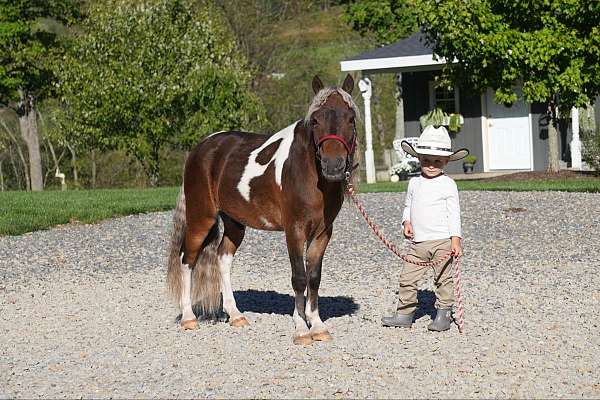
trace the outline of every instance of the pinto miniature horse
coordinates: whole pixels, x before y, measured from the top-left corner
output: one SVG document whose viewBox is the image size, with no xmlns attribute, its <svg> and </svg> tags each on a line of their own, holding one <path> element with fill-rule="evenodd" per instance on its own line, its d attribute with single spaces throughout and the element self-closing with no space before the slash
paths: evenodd
<svg viewBox="0 0 600 400">
<path fill-rule="evenodd" d="M 328 341 L 332 338 L 319 315 L 318 298 L 323 256 L 332 234 L 333 224 L 344 200 L 344 190 L 353 170 L 352 165 L 356 142 L 355 119 L 359 110 L 350 96 L 355 82 L 348 74 L 341 88 L 325 88 L 317 75 L 311 84 L 315 93 L 305 118 L 271 136 L 235 131 L 215 133 L 201 141 L 190 154 L 186 162 L 182 189 L 175 212 L 168 266 L 168 284 L 171 294 L 181 307 L 182 315 L 180 323 L 183 329 L 197 329 L 198 323 L 191 304 L 199 303 L 205 313 L 214 313 L 222 307 L 228 315 L 230 324 L 237 327 L 247 325 L 248 321 L 236 306 L 230 279 L 230 272 L 233 256 L 243 240 L 246 226 L 261 230 L 284 231 L 292 270 L 292 286 L 295 293 L 295 306 L 293 317 L 295 325 L 294 344 L 310 344 L 313 340 Z M 303 255 L 306 247 L 306 263 Z"/>
</svg>

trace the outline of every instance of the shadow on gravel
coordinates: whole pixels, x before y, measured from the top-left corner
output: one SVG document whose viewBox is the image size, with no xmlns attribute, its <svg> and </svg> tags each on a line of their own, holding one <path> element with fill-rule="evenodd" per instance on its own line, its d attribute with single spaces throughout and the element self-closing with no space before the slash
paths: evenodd
<svg viewBox="0 0 600 400">
<path fill-rule="evenodd" d="M 429 315 L 434 320 L 436 312 L 434 304 L 436 299 L 434 291 L 428 290 L 418 290 L 417 295 L 417 299 L 419 304 L 415 316 L 415 320 L 417 320 L 425 315 Z"/>
<path fill-rule="evenodd" d="M 237 306 L 241 312 L 251 312 L 267 314 L 293 315 L 294 300 L 292 296 L 287 294 L 283 294 L 273 291 L 267 291 L 247 290 L 234 292 Z M 359 309 L 359 305 L 353 301 L 352 297 L 342 296 L 326 297 L 319 297 L 319 309 L 322 320 L 325 321 L 330 318 L 353 314 Z M 226 322 L 228 318 L 227 314 L 221 311 L 211 315 L 204 315 L 199 305 L 194 305 L 193 308 L 194 313 L 200 322 Z M 182 314 L 179 314 L 175 319 L 175 323 L 179 324 L 181 320 Z"/>
<path fill-rule="evenodd" d="M 293 315 L 294 299 L 291 295 L 270 291 L 244 290 L 246 291 L 236 291 L 234 294 L 238 307 L 241 312 L 271 313 L 283 315 Z M 328 297 L 319 297 L 319 309 L 321 318 L 324 321 L 331 318 L 354 314 L 359 308 L 359 305 L 353 301 L 352 297 L 341 296 Z"/>
</svg>

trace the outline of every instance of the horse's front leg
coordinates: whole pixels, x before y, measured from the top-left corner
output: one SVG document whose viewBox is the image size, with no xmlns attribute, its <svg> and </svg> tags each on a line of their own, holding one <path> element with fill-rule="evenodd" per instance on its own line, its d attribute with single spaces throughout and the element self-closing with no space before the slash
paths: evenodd
<svg viewBox="0 0 600 400">
<path fill-rule="evenodd" d="M 307 251 L 307 258 L 306 267 L 308 278 L 308 300 L 306 304 L 305 314 L 311 326 L 310 333 L 312 339 L 318 341 L 331 341 L 332 338 L 325 325 L 320 318 L 318 304 L 318 292 L 321 278 L 322 262 L 325 251 L 332 234 L 332 228 L 331 226 L 312 240 L 309 245 Z"/>
<path fill-rule="evenodd" d="M 305 307 L 305 297 L 304 293 L 307 286 L 307 276 L 304 263 L 303 254 L 303 249 L 305 241 L 303 235 L 291 230 L 286 230 L 286 238 L 289 256 L 292 269 L 292 276 L 291 280 L 293 289 L 295 294 L 295 306 L 293 316 L 293 320 L 295 325 L 294 344 L 306 345 L 312 343 L 312 339 L 306 322 Z"/>
</svg>

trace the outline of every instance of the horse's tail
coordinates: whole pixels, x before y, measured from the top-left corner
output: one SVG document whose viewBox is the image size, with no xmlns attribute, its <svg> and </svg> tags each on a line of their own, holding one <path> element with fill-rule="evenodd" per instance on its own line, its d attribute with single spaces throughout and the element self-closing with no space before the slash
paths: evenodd
<svg viewBox="0 0 600 400">
<path fill-rule="evenodd" d="M 202 311 L 205 316 L 215 316 L 221 309 L 221 275 L 217 251 L 223 237 L 223 230 L 219 228 L 221 218 L 217 215 L 217 220 L 210 230 L 204 242 L 192 273 L 192 302 L 199 305 Z"/>
<path fill-rule="evenodd" d="M 182 187 L 181 187 L 173 217 L 173 226 L 169 248 L 167 276 L 167 283 L 168 291 L 173 300 L 179 305 L 181 302 L 182 286 L 183 284 L 181 267 L 183 246 L 186 229 L 186 214 L 185 195 Z"/>
<path fill-rule="evenodd" d="M 220 216 L 210 230 L 203 244 L 192 272 L 192 304 L 198 303 L 205 315 L 214 314 L 221 309 L 221 278 L 217 251 L 222 239 L 222 231 L 219 227 Z M 181 267 L 185 234 L 187 226 L 186 219 L 186 212 L 185 195 L 182 186 L 173 216 L 173 227 L 169 250 L 168 260 L 167 281 L 168 291 L 173 300 L 180 306 L 183 284 L 183 280 Z"/>
</svg>

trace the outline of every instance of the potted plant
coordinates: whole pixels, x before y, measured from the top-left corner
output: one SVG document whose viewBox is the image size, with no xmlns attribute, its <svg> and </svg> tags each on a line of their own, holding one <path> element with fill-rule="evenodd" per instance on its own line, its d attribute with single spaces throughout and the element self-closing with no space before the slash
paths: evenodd
<svg viewBox="0 0 600 400">
<path fill-rule="evenodd" d="M 395 182 L 408 179 L 408 175 L 418 169 L 418 163 L 415 161 L 411 161 L 406 159 L 402 159 L 399 163 L 395 164 L 391 167 L 389 172 L 390 174 L 390 181 Z"/>
<path fill-rule="evenodd" d="M 464 122 L 464 118 L 460 114 L 456 113 L 447 114 L 441 109 L 436 107 L 432 110 L 426 114 L 422 115 L 419 119 L 422 130 L 427 126 L 432 125 L 437 127 L 440 126 L 446 126 L 450 132 L 456 133 L 459 132 Z"/>
<path fill-rule="evenodd" d="M 463 169 L 464 173 L 471 173 L 473 172 L 473 168 L 477 161 L 477 157 L 473 155 L 467 155 L 463 160 Z"/>
</svg>

